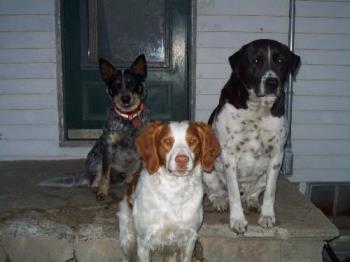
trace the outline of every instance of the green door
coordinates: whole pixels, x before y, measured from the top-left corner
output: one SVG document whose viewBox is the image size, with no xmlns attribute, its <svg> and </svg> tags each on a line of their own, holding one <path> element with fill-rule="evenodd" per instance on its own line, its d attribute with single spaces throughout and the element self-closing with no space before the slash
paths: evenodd
<svg viewBox="0 0 350 262">
<path fill-rule="evenodd" d="M 148 76 L 146 80 L 146 86 L 148 90 L 147 106 L 151 109 L 151 119 L 168 120 L 182 120 L 189 119 L 188 45 L 190 22 L 190 1 L 182 0 L 62 0 L 61 5 L 62 37 L 63 44 L 64 112 L 66 139 L 89 139 L 97 137 L 105 119 L 107 108 L 110 104 L 105 85 L 100 78 L 98 67 L 98 58 L 102 57 L 113 63 L 118 68 L 127 68 L 139 54 L 145 54 L 148 65 Z"/>
</svg>

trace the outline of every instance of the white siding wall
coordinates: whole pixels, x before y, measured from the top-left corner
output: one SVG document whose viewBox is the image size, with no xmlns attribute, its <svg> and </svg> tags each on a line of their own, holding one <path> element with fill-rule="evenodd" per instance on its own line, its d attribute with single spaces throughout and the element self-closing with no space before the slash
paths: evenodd
<svg viewBox="0 0 350 262">
<path fill-rule="evenodd" d="M 55 0 L 0 0 L 0 159 L 54 159 L 84 157 L 87 149 L 83 148 L 59 148 L 57 89 L 56 60 L 55 15 Z"/>
<path fill-rule="evenodd" d="M 228 57 L 240 48 L 243 44 L 259 38 L 271 38 L 287 44 L 288 40 L 289 1 L 263 0 L 198 0 L 197 13 L 197 57 L 196 90 L 197 94 L 196 99 L 196 120 L 207 121 L 210 114 L 213 109 L 218 102 L 219 93 L 224 84 L 228 79 L 231 72 L 230 66 L 228 62 Z"/>
<path fill-rule="evenodd" d="M 296 37 L 295 41 L 296 51 L 302 58 L 303 63 L 295 84 L 293 110 L 293 129 L 292 134 L 293 150 L 295 154 L 294 167 L 294 175 L 290 178 L 295 181 L 350 181 L 350 1 L 321 1 L 296 1 Z M 289 1 L 263 0 L 251 0 L 247 1 L 233 0 L 198 0 L 197 41 L 197 70 L 196 81 L 197 87 L 196 116 L 197 120 L 207 121 L 210 113 L 217 103 L 220 90 L 228 78 L 231 71 L 227 58 L 245 43 L 258 38 L 271 38 L 287 44 L 288 32 Z"/>
<path fill-rule="evenodd" d="M 295 154 L 293 181 L 349 181 L 350 172 L 350 1 L 300 1 L 296 2 L 296 52 L 302 57 L 303 63 L 295 85 L 293 121 L 293 150 Z M 0 0 L 0 159 L 56 159 L 85 157 L 88 148 L 59 148 L 58 129 L 57 81 L 55 22 L 55 0 Z M 245 43 L 258 38 L 271 38 L 287 43 L 289 1 L 263 0 L 198 0 L 197 16 L 197 63 L 196 82 L 197 86 L 196 119 L 206 121 L 217 102 L 220 90 L 229 77 L 230 69 L 227 58 Z"/>
<path fill-rule="evenodd" d="M 293 180 L 300 181 L 350 181 L 350 1 L 302 1 L 296 0 L 296 33 L 295 44 L 296 52 L 301 56 L 303 61 L 294 90 L 294 103 L 292 141 L 295 155 Z"/>
</svg>

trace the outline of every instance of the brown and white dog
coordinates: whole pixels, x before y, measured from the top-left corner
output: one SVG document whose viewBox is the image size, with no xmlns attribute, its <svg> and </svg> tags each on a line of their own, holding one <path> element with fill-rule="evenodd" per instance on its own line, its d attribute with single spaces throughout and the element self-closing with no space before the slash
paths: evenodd
<svg viewBox="0 0 350 262">
<path fill-rule="evenodd" d="M 137 150 L 145 166 L 139 177 L 136 176 L 125 197 L 119 205 L 118 217 L 119 217 L 120 242 L 125 258 L 130 261 L 137 247 L 138 261 L 150 261 L 150 251 L 165 248 L 174 248 L 181 257 L 181 261 L 191 261 L 193 251 L 197 237 L 197 233 L 202 223 L 203 217 L 202 201 L 203 197 L 202 170 L 211 171 L 215 160 L 220 151 L 220 146 L 210 126 L 203 123 L 179 122 L 162 123 L 158 122 L 153 122 L 136 138 L 135 142 Z"/>
</svg>

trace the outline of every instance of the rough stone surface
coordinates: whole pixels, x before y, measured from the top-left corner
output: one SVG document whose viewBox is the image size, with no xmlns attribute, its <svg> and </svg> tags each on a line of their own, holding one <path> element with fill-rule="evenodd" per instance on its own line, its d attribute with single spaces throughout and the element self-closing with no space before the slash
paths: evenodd
<svg viewBox="0 0 350 262">
<path fill-rule="evenodd" d="M 200 238 L 200 241 L 203 246 L 203 256 L 205 259 L 205 261 L 220 262 L 239 262 L 243 261 L 248 262 L 276 262 L 280 261 L 281 245 L 280 241 L 275 239 L 271 239 L 261 238 L 258 239 L 254 238 L 247 238 L 237 239 L 234 241 L 229 241 L 225 238 L 220 237 Z"/>
<path fill-rule="evenodd" d="M 46 237 L 33 237 L 30 236 L 26 237 L 17 237 L 13 238 L 7 237 L 1 240 L 1 243 L 7 254 L 10 262 L 29 262 L 33 261 L 38 262 L 44 262 L 53 261 L 51 262 L 67 261 L 73 257 L 73 246 L 71 242 L 65 239 L 61 239 Z"/>
<path fill-rule="evenodd" d="M 1 245 L 0 247 L 0 260 L 1 262 L 5 262 L 7 260 L 8 256 L 3 247 Z"/>
<path fill-rule="evenodd" d="M 80 161 L 38 161 L 0 162 L 0 174 L 1 178 L 0 189 L 0 262 L 19 261 L 117 261 L 121 259 L 121 251 L 118 245 L 118 230 L 116 218 L 117 204 L 125 192 L 123 186 L 115 186 L 111 188 L 109 196 L 106 201 L 100 202 L 96 201 L 94 194 L 87 188 L 45 188 L 36 186 L 40 181 L 52 177 L 72 175 L 81 175 L 84 171 L 84 162 Z M 229 229 L 228 212 L 220 213 L 214 211 L 208 201 L 204 202 L 205 210 L 204 223 L 199 233 L 200 237 L 195 253 L 197 261 L 321 261 L 322 240 L 334 238 L 338 234 L 338 230 L 331 224 L 325 216 L 300 194 L 295 186 L 281 178 L 279 182 L 276 200 L 276 213 L 277 223 L 274 228 L 267 230 L 257 225 L 258 215 L 253 213 L 247 217 L 249 223 L 248 230 L 244 236 L 238 236 Z"/>
<path fill-rule="evenodd" d="M 287 241 L 283 241 L 282 244 L 281 261 L 293 262 L 306 261 L 311 262 L 322 261 L 322 254 L 323 242 L 319 240 L 307 239 L 292 239 Z"/>
<path fill-rule="evenodd" d="M 113 262 L 122 260 L 122 255 L 121 250 L 117 243 L 116 239 L 94 239 L 96 240 L 75 241 L 75 256 L 77 261 L 92 262 L 100 261 Z"/>
</svg>

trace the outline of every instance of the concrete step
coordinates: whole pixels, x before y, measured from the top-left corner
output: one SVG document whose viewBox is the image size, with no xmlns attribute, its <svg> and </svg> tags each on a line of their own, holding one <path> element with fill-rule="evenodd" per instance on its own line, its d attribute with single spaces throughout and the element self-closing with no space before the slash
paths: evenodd
<svg viewBox="0 0 350 262">
<path fill-rule="evenodd" d="M 117 242 L 118 231 L 116 217 L 116 204 L 123 194 L 122 189 L 114 186 L 108 199 L 102 203 L 96 201 L 93 194 L 86 188 L 39 188 L 35 185 L 45 178 L 73 174 L 80 174 L 83 170 L 83 161 L 62 161 L 56 162 L 48 161 L 46 162 L 6 162 L 0 163 L 0 171 L 2 182 L 0 186 L 1 195 L 0 200 L 0 262 L 7 261 L 119 261 L 122 254 Z M 278 188 L 276 202 L 276 212 L 277 226 L 269 230 L 263 229 L 257 225 L 258 214 L 252 214 L 248 216 L 249 224 L 247 233 L 243 236 L 238 236 L 229 229 L 228 222 L 228 213 L 218 213 L 212 210 L 209 204 L 205 201 L 205 219 L 200 232 L 199 244 L 196 250 L 194 260 L 219 262 L 234 261 L 322 261 L 322 250 L 323 240 L 331 239 L 338 235 L 338 230 L 324 215 L 299 193 L 295 185 L 290 183 L 284 178 L 280 178 Z"/>
</svg>

